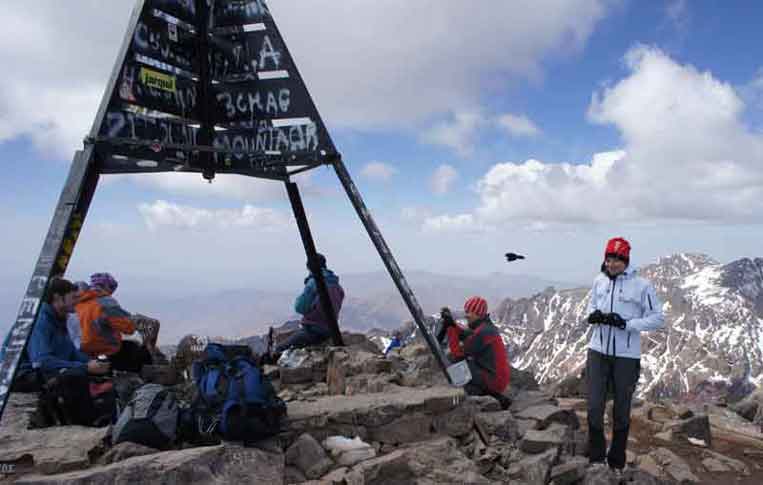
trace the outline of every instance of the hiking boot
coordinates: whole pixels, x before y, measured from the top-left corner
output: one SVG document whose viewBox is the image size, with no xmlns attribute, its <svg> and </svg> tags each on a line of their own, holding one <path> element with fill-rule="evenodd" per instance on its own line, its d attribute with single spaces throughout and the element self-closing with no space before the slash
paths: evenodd
<svg viewBox="0 0 763 485">
<path fill-rule="evenodd" d="M 618 484 L 621 483 L 625 483 L 625 481 L 624 470 L 620 468 L 611 468 L 612 472 Z"/>
<path fill-rule="evenodd" d="M 508 410 L 512 403 L 512 399 L 509 398 L 501 395 L 501 396 L 497 398 L 501 406 L 502 410 Z"/>
</svg>

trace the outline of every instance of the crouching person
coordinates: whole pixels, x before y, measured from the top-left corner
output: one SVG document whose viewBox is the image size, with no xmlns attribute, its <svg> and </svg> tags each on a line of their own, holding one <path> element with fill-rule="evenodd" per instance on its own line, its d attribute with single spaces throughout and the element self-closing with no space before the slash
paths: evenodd
<svg viewBox="0 0 763 485">
<path fill-rule="evenodd" d="M 82 330 L 81 350 L 92 356 L 106 355 L 115 370 L 140 373 L 143 366 L 153 364 L 152 352 L 155 345 L 158 328 L 140 331 L 143 335 L 143 345 L 122 338 L 122 334 L 131 335 L 138 329 L 130 313 L 123 309 L 113 295 L 118 286 L 116 279 L 108 273 L 96 273 L 91 276 L 89 289 L 81 293 L 79 301 L 75 306 Z"/>
<path fill-rule="evenodd" d="M 100 394 L 103 386 L 91 386 L 91 376 L 102 376 L 110 371 L 109 363 L 90 359 L 87 355 L 76 349 L 67 332 L 67 315 L 72 312 L 78 288 L 66 279 L 54 279 L 50 284 L 44 301 L 41 306 L 28 346 L 29 363 L 38 373 L 42 381 L 43 397 L 42 405 L 38 410 L 49 415 L 54 412 L 57 416 L 48 416 L 48 423 L 57 421 L 63 424 L 89 425 L 109 423 L 113 413 L 109 410 L 97 409 L 91 394 Z M 98 421 L 105 415 L 105 419 Z"/>
<path fill-rule="evenodd" d="M 456 361 L 466 360 L 473 379 L 464 388 L 468 395 L 490 395 L 499 401 L 503 409 L 508 409 L 512 401 L 502 394 L 509 385 L 510 377 L 510 368 L 506 350 L 500 334 L 488 315 L 488 308 L 486 300 L 480 297 L 472 297 L 465 302 L 464 309 L 468 325 L 466 329 L 457 324 L 448 308 L 443 308 L 441 315 L 443 326 L 446 330 L 451 357 Z"/>
<path fill-rule="evenodd" d="M 279 354 L 289 349 L 302 348 L 320 344 L 329 339 L 331 335 L 329 317 L 324 312 L 319 298 L 316 280 L 311 272 L 304 281 L 305 285 L 302 292 L 295 301 L 295 311 L 303 316 L 300 322 L 300 329 L 276 347 L 275 353 Z M 338 322 L 340 312 L 345 294 L 343 289 L 339 283 L 339 278 L 326 265 L 326 259 L 322 254 L 318 254 L 318 265 L 325 281 L 335 316 Z"/>
</svg>

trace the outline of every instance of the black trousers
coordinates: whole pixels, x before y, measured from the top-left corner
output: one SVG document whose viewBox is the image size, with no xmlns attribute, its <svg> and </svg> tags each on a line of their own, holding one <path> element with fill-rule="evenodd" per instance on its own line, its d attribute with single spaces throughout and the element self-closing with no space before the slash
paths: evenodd
<svg viewBox="0 0 763 485">
<path fill-rule="evenodd" d="M 626 461 L 626 452 L 630 421 L 631 404 L 640 373 L 640 359 L 607 356 L 589 349 L 587 359 L 589 448 L 589 461 L 593 463 L 607 461 L 610 467 L 620 469 L 624 468 Z M 613 438 L 609 453 L 606 452 L 606 440 L 604 432 L 604 415 L 606 407 L 607 394 L 610 389 L 614 392 L 613 421 Z"/>
<path fill-rule="evenodd" d="M 144 347 L 132 341 L 124 340 L 121 344 L 120 350 L 116 353 L 108 357 L 113 369 L 121 371 L 140 373 L 143 366 L 152 364 L 152 357 L 149 351 Z"/>
</svg>

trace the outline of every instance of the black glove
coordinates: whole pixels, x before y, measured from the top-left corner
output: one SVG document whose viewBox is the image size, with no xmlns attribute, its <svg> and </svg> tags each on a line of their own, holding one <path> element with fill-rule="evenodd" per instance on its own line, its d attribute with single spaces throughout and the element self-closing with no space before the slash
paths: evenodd
<svg viewBox="0 0 763 485">
<path fill-rule="evenodd" d="M 626 328 L 626 322 L 619 314 L 615 313 L 611 313 L 606 316 L 606 324 L 607 324 L 620 329 L 623 330 Z"/>
<path fill-rule="evenodd" d="M 452 325 L 455 325 L 455 321 L 449 308 L 447 307 L 443 307 L 440 314 L 442 322 L 443 328 L 446 328 Z"/>
<path fill-rule="evenodd" d="M 593 325 L 600 324 L 606 324 L 606 316 L 604 313 L 597 309 L 589 315 L 587 320 L 589 324 Z"/>
</svg>

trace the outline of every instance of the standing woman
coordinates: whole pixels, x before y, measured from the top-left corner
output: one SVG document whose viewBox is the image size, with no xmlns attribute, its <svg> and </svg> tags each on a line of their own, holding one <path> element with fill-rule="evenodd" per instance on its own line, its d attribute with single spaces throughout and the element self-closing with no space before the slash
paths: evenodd
<svg viewBox="0 0 763 485">
<path fill-rule="evenodd" d="M 630 423 L 631 401 L 640 376 L 641 333 L 664 327 L 663 309 L 652 284 L 645 279 L 637 276 L 635 271 L 629 267 L 631 245 L 624 238 L 615 238 L 608 241 L 600 274 L 594 281 L 586 314 L 588 323 L 594 327 L 589 345 L 587 359 L 589 445 L 589 462 L 594 464 L 607 462 L 610 468 L 620 471 L 625 467 L 626 451 Z M 604 414 L 608 388 L 614 391 L 613 439 L 608 454 L 604 432 Z"/>
</svg>

